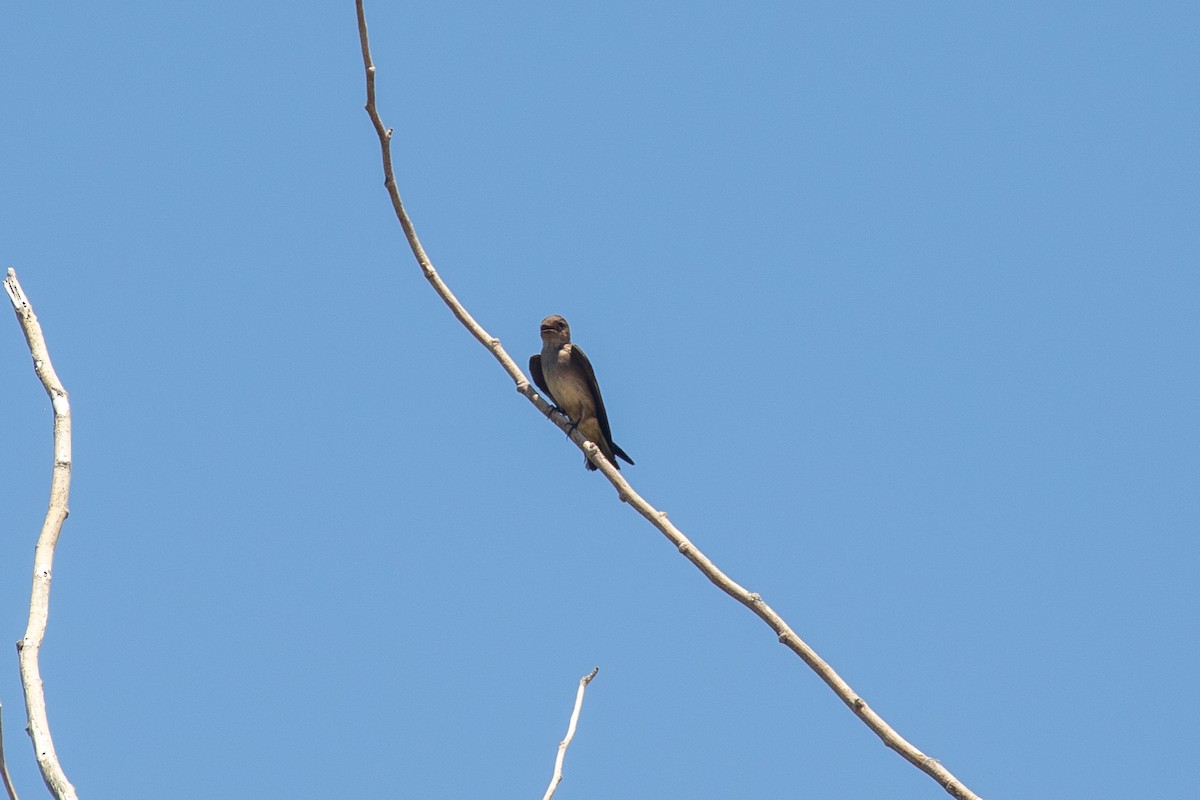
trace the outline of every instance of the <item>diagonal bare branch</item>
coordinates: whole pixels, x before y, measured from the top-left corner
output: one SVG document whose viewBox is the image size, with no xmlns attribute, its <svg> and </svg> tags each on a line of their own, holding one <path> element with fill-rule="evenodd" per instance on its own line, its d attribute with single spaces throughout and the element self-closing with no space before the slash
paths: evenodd
<svg viewBox="0 0 1200 800">
<path fill-rule="evenodd" d="M 18 800 L 17 794 L 8 771 L 4 753 L 2 717 L 2 704 L 0 704 L 0 779 L 3 783 L 9 800 Z"/>
<path fill-rule="evenodd" d="M 17 642 L 20 670 L 27 712 L 28 726 L 38 764 L 47 787 L 57 800 L 75 800 L 76 792 L 60 765 L 50 732 L 38 657 L 48 622 L 49 598 L 54 552 L 64 522 L 68 515 L 68 502 L 72 464 L 71 445 L 71 416 L 68 396 L 52 365 L 41 327 L 13 269 L 9 267 L 4 285 L 28 344 L 36 373 L 51 400 L 53 412 L 54 461 L 48 510 L 36 546 L 28 623 L 24 637 Z"/>
<path fill-rule="evenodd" d="M 382 154 L 386 186 L 396 214 L 421 269 L 438 294 L 468 329 L 493 355 L 515 381 L 517 390 L 564 431 L 612 483 L 621 500 L 630 504 L 665 536 L 715 585 L 748 608 L 770 626 L 780 641 L 803 660 L 883 743 L 936 781 L 952 796 L 961 800 L 979 800 L 978 796 L 936 760 L 928 756 L 905 739 L 868 705 L 830 665 L 826 662 L 756 593 L 752 593 L 728 577 L 680 531 L 668 520 L 665 512 L 657 510 L 636 493 L 621 473 L 612 466 L 596 446 L 571 427 L 568 418 L 557 412 L 534 390 L 524 374 L 495 337 L 490 336 L 470 315 L 439 277 L 421 245 L 398 193 L 391 155 L 391 130 L 383 125 L 377 109 L 375 86 L 376 70 L 370 52 L 363 0 L 356 0 L 360 40 L 367 84 L 367 102 L 365 107 L 377 132 Z"/>
<path fill-rule="evenodd" d="M 559 743 L 552 779 L 542 800 L 551 800 L 563 776 L 563 765 L 566 751 L 574 737 L 581 710 L 585 689 L 598 672 L 598 667 L 594 667 L 592 671 L 580 679 L 573 711 L 570 718 L 567 732 L 565 738 Z"/>
</svg>

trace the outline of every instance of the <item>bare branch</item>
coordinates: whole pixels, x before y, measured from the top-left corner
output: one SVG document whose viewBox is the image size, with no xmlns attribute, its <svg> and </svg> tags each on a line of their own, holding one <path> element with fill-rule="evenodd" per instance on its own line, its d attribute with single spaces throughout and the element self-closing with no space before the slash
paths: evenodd
<svg viewBox="0 0 1200 800">
<path fill-rule="evenodd" d="M 474 319 L 438 275 L 419 241 L 413 225 L 404 207 L 397 188 L 390 149 L 391 129 L 384 126 L 377 111 L 375 99 L 375 68 L 371 59 L 365 15 L 362 0 L 356 0 L 361 49 L 366 74 L 367 94 L 366 110 L 370 117 L 380 141 L 386 188 L 398 218 L 422 272 L 438 294 L 469 332 L 493 354 L 518 385 L 518 390 L 527 395 L 536 396 L 521 369 L 501 347 L 499 340 L 487 333 Z M 543 413 L 549 410 L 549 405 L 543 402 Z"/>
<path fill-rule="evenodd" d="M 563 765 L 566 751 L 574 736 L 581 709 L 586 687 L 598 673 L 598 667 L 595 667 L 589 674 L 580 679 L 574 707 L 565 738 L 559 744 L 552 778 L 545 794 L 543 800 L 551 800 L 563 776 Z"/>
<path fill-rule="evenodd" d="M 49 506 L 36 546 L 28 625 L 24 636 L 17 644 L 21 676 L 28 718 L 28 729 L 43 778 L 50 792 L 59 800 L 76 800 L 76 791 L 61 768 L 50 733 L 38 656 L 47 625 L 53 556 L 63 523 L 68 515 L 68 503 L 72 463 L 71 446 L 71 419 L 68 395 L 53 367 L 40 325 L 13 269 L 9 267 L 4 284 L 30 349 L 35 371 L 51 400 L 53 411 L 54 457 Z"/>
<path fill-rule="evenodd" d="M 19 800 L 7 768 L 4 752 L 2 714 L 2 704 L 0 704 L 0 780 L 2 780 L 6 790 L 9 800 Z"/>
<path fill-rule="evenodd" d="M 756 593 L 751 593 L 724 574 L 669 521 L 665 512 L 658 511 L 637 494 L 619 471 L 612 466 L 596 446 L 571 427 L 565 416 L 552 410 L 551 406 L 534 391 L 524 374 L 495 338 L 490 336 L 466 311 L 438 276 L 420 244 L 397 190 L 391 156 L 391 130 L 384 127 L 376 108 L 375 69 L 370 53 L 362 0 L 356 0 L 360 38 L 367 83 L 367 111 L 378 134 L 383 160 L 386 186 L 398 219 L 403 228 L 422 271 L 442 299 L 475 337 L 488 348 L 515 381 L 517 390 L 527 397 L 540 411 L 566 432 L 615 487 L 621 500 L 629 503 L 669 539 L 710 581 L 751 610 L 772 628 L 780 642 L 796 653 L 885 744 L 935 780 L 952 796 L 961 800 L 980 800 L 977 796 L 936 760 L 926 755 L 902 737 L 889 725 Z"/>
</svg>

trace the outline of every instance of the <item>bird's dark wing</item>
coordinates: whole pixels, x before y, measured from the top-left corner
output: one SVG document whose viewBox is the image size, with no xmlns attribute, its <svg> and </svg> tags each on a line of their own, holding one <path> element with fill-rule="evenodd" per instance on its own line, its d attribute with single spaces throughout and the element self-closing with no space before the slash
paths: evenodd
<svg viewBox="0 0 1200 800">
<path fill-rule="evenodd" d="M 529 369 L 533 380 L 535 384 L 542 392 L 552 405 L 558 408 L 558 403 L 553 397 L 549 389 L 542 370 L 540 354 L 536 354 L 530 357 L 529 364 Z"/>
<path fill-rule="evenodd" d="M 631 458 L 618 446 L 613 441 L 610 426 L 598 383 L 591 363 L 579 345 L 570 344 L 570 357 L 572 365 L 576 365 L 582 368 L 594 396 L 596 415 L 603 435 L 612 449 L 613 453 L 632 465 L 634 464 Z"/>
</svg>

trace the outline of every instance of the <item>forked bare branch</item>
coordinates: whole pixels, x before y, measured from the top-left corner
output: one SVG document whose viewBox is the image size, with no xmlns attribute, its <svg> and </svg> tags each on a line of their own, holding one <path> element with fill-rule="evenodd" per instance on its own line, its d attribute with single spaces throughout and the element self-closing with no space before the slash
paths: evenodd
<svg viewBox="0 0 1200 800">
<path fill-rule="evenodd" d="M 952 796 L 961 800 L 979 800 L 976 795 L 936 760 L 926 755 L 902 737 L 889 725 L 756 593 L 750 592 L 723 573 L 668 520 L 665 512 L 655 509 L 634 491 L 623 475 L 612 466 L 596 446 L 570 427 L 569 420 L 550 406 L 532 387 L 525 375 L 501 346 L 499 340 L 491 336 L 473 319 L 441 280 L 420 244 L 397 189 L 390 147 L 392 130 L 384 126 L 377 109 L 375 85 L 376 71 L 370 52 L 363 0 L 356 0 L 361 49 L 366 74 L 367 100 L 365 108 L 375 127 L 380 144 L 387 190 L 396 214 L 421 269 L 438 294 L 475 337 L 488 349 L 515 381 L 517 390 L 569 435 L 615 487 L 621 500 L 627 502 L 661 532 L 714 584 L 748 608 L 770 626 L 782 643 L 799 656 L 886 745 L 936 781 Z"/>
<path fill-rule="evenodd" d="M 53 446 L 54 460 L 48 510 L 36 545 L 29 615 L 25 635 L 17 644 L 21 677 L 27 711 L 28 727 L 40 771 L 49 791 L 59 800 L 75 800 L 76 792 L 60 765 L 50 732 L 38 657 L 48 622 L 49 598 L 54 552 L 64 522 L 67 517 L 72 462 L 71 445 L 71 416 L 68 396 L 52 365 L 41 327 L 13 269 L 9 267 L 4 285 L 28 344 L 33 360 L 35 372 L 50 398 L 53 411 Z"/>
<path fill-rule="evenodd" d="M 573 711 L 570 718 L 567 732 L 565 737 L 559 744 L 552 778 L 545 794 L 543 800 L 551 800 L 563 776 L 563 767 L 566 751 L 574 737 L 581 710 L 585 689 L 598 672 L 597 666 L 591 672 L 580 679 Z"/>
</svg>

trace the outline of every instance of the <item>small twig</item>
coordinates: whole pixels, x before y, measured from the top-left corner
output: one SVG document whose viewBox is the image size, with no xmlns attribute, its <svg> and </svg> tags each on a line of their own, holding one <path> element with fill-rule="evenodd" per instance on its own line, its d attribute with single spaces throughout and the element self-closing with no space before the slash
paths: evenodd
<svg viewBox="0 0 1200 800">
<path fill-rule="evenodd" d="M 50 732 L 38 657 L 48 622 L 50 588 L 54 551 L 64 522 L 68 515 L 68 503 L 72 463 L 71 446 L 71 417 L 68 396 L 52 365 L 41 327 L 13 269 L 9 267 L 4 284 L 33 358 L 35 372 L 50 398 L 53 410 L 54 458 L 49 506 L 36 546 L 28 623 L 24 637 L 17 642 L 20 670 L 27 712 L 28 726 L 38 764 L 47 787 L 58 800 L 75 800 L 76 792 L 60 765 Z"/>
<path fill-rule="evenodd" d="M 2 704 L 0 704 L 0 778 L 3 782 L 7 793 L 10 800 L 18 800 L 17 793 L 13 784 L 7 768 L 4 752 L 2 714 Z"/>
<path fill-rule="evenodd" d="M 397 191 L 391 156 L 391 129 L 385 128 L 376 109 L 375 70 L 370 53 L 362 0 L 356 0 L 360 38 L 367 83 L 367 111 L 378 134 L 383 160 L 386 186 L 396 214 L 422 270 L 441 298 L 477 339 L 487 347 L 515 381 L 517 390 L 565 432 L 614 485 L 621 500 L 629 503 L 669 539 L 710 581 L 751 610 L 772 628 L 780 642 L 797 654 L 886 745 L 936 781 L 952 796 L 961 800 L 980 800 L 977 796 L 936 760 L 926 755 L 902 737 L 889 725 L 756 593 L 751 593 L 724 574 L 669 521 L 665 512 L 658 511 L 635 492 L 619 471 L 578 430 L 573 430 L 565 416 L 556 412 L 533 388 L 521 370 L 501 346 L 499 340 L 492 337 L 471 317 L 438 276 L 420 244 Z"/>
<path fill-rule="evenodd" d="M 545 794 L 543 800 L 551 800 L 563 776 L 563 766 L 566 750 L 574 737 L 586 687 L 597 674 L 598 666 L 580 680 L 573 710 L 565 738 L 559 744 L 552 778 Z"/>
</svg>

